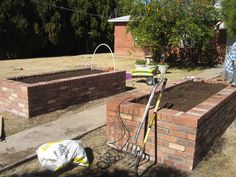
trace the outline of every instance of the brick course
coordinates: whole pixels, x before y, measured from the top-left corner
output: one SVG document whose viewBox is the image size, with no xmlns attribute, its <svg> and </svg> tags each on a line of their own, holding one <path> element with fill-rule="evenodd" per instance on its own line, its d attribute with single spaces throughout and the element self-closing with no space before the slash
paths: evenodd
<svg viewBox="0 0 236 177">
<path fill-rule="evenodd" d="M 77 104 L 112 95 L 125 91 L 125 71 L 112 71 L 108 72 L 104 72 L 96 74 L 54 80 L 46 82 L 41 82 L 29 84 L 20 82 L 21 81 L 15 81 L 11 79 L 0 79 L 0 109 L 11 112 L 11 113 L 25 117 L 31 117 L 45 113 L 68 107 L 68 106 Z M 23 76 L 26 77 L 32 77 L 30 76 Z"/>
<path fill-rule="evenodd" d="M 186 112 L 163 108 L 157 112 L 156 130 L 153 126 L 146 148 L 146 152 L 152 156 L 152 160 L 157 155 L 157 163 L 164 164 L 186 171 L 192 171 L 211 148 L 216 140 L 221 137 L 221 136 L 230 124 L 234 121 L 236 113 L 236 89 L 229 86 L 227 87 Z M 107 135 L 110 142 L 121 138 L 124 132 L 117 117 L 120 117 L 124 122 L 130 132 L 130 139 L 126 132 L 126 135 L 117 144 L 120 149 L 127 140 L 131 141 L 133 138 L 141 119 L 145 106 L 137 103 L 131 103 L 131 101 L 148 95 L 149 92 L 138 92 L 129 95 L 113 99 L 107 102 Z M 141 145 L 144 134 L 144 130 L 143 128 L 138 141 L 139 145 Z M 166 87 L 173 87 L 184 82 L 184 80 L 181 80 Z M 151 116 L 153 110 L 150 110 L 149 117 Z M 126 99 L 126 101 L 121 101 Z"/>
</svg>

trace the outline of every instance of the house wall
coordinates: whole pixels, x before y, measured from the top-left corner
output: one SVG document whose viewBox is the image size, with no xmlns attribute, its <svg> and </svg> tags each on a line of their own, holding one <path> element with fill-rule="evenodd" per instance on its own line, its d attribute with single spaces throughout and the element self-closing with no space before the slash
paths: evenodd
<svg viewBox="0 0 236 177">
<path fill-rule="evenodd" d="M 127 31 L 127 23 L 123 23 L 125 22 L 121 23 L 115 23 L 114 41 L 114 45 L 115 55 L 120 56 L 140 57 L 144 57 L 144 52 L 142 49 L 135 47 L 135 42 L 134 44 L 133 38 L 130 32 Z"/>
</svg>

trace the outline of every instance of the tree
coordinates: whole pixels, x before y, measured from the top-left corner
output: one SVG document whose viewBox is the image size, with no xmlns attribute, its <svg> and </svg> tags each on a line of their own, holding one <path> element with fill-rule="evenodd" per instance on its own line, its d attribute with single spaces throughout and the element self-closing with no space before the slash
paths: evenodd
<svg viewBox="0 0 236 177">
<path fill-rule="evenodd" d="M 211 48 L 211 40 L 215 34 L 214 27 L 217 21 L 218 14 L 211 3 L 211 0 L 171 0 L 173 1 L 165 0 L 158 1 L 154 0 L 137 0 L 135 6 L 131 12 L 131 19 L 129 25 L 129 29 L 134 37 L 136 44 L 141 47 L 152 51 L 154 55 L 161 60 L 165 60 L 167 56 L 167 52 L 170 48 L 177 47 L 192 47 L 190 48 L 197 47 L 199 51 L 203 53 Z M 192 60 L 195 64 L 200 61 Z"/>
<path fill-rule="evenodd" d="M 228 32 L 233 35 L 236 35 L 236 20 L 235 22 L 236 16 L 236 1 L 234 0 L 223 0 L 222 5 L 222 12 L 225 24 L 226 24 Z"/>
<path fill-rule="evenodd" d="M 99 0 L 95 1 L 79 0 L 29 0 L 0 0 L 0 59 L 15 58 L 23 58 L 41 56 L 72 55 L 82 53 L 91 53 L 99 43 L 107 43 L 111 46 L 113 39 L 112 25 L 108 22 L 108 18 L 110 14 L 116 6 L 115 0 Z"/>
<path fill-rule="evenodd" d="M 133 9 L 135 4 L 135 0 L 116 0 L 117 13 L 119 17 L 120 16 L 130 15 L 130 11 Z"/>
<path fill-rule="evenodd" d="M 44 42 L 44 38 L 38 33 L 37 35 L 37 28 L 38 24 L 37 21 L 37 17 L 30 1 L 18 0 L 20 1 L 8 0 L 2 0 L 0 3 L 0 58 L 10 58 L 23 57 L 27 53 L 33 56 L 42 47 Z"/>
</svg>

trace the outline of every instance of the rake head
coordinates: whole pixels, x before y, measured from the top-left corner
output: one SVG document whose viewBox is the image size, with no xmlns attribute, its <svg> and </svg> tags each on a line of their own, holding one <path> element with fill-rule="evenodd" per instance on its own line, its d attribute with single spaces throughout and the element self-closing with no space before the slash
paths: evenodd
<svg viewBox="0 0 236 177">
<path fill-rule="evenodd" d="M 126 154 L 125 158 L 124 159 L 124 163 L 130 168 L 132 168 L 138 165 L 139 165 L 139 163 L 144 161 L 145 160 L 149 161 L 150 160 L 150 156 L 149 155 L 144 153 L 144 149 L 140 146 L 134 143 L 129 142 L 126 146 L 125 150 Z"/>
<path fill-rule="evenodd" d="M 104 169 L 108 168 L 113 164 L 114 164 L 120 160 L 123 159 L 123 154 L 121 152 L 114 149 L 109 149 L 104 155 L 103 153 L 103 157 L 102 155 L 97 163 L 97 165 L 100 169 Z"/>
</svg>

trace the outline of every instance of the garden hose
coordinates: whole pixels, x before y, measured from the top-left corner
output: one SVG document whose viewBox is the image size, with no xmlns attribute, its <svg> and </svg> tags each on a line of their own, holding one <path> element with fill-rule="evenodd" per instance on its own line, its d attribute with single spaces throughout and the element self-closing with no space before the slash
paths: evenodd
<svg viewBox="0 0 236 177">
<path fill-rule="evenodd" d="M 115 148 L 109 148 L 104 154 L 100 156 L 99 160 L 96 165 L 97 165 L 98 168 L 103 169 L 109 168 L 110 166 L 114 164 L 120 160 L 124 157 L 124 153 L 123 155 L 122 150 L 128 141 L 129 141 L 130 137 L 130 132 L 123 121 L 120 115 L 120 105 L 124 102 L 135 97 L 129 97 L 121 101 L 118 105 L 116 109 L 116 116 L 118 119 L 123 130 L 123 133 L 121 137 L 116 140 L 112 142 L 108 142 L 107 144 L 114 147 Z M 119 149 L 115 144 L 116 143 L 120 141 L 124 138 L 127 132 L 128 134 L 128 138 L 126 143 Z"/>
</svg>

